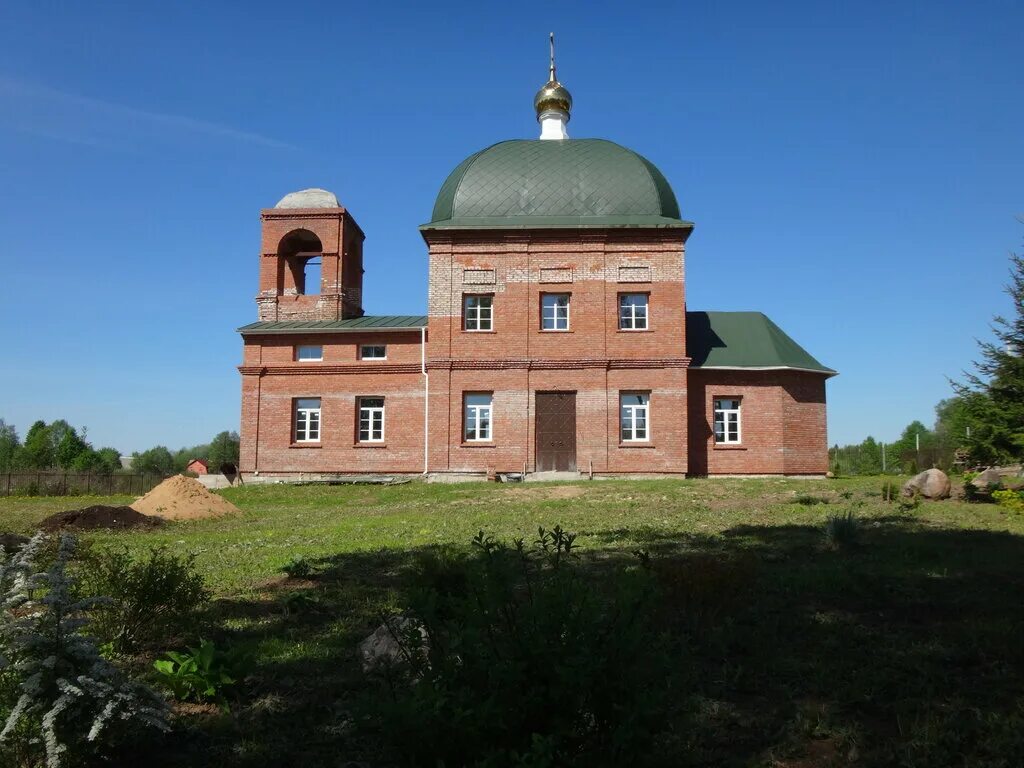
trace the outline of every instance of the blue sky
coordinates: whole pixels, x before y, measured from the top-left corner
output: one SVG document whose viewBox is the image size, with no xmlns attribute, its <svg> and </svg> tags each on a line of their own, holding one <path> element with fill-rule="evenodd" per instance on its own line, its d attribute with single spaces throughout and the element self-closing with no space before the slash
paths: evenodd
<svg viewBox="0 0 1024 768">
<path fill-rule="evenodd" d="M 90 440 L 128 452 L 160 443 L 179 448 L 238 426 L 240 341 L 233 329 L 254 319 L 260 210 L 291 190 L 318 185 L 335 191 L 366 231 L 365 308 L 370 314 L 425 312 L 427 255 L 416 226 L 428 219 L 436 190 L 463 157 L 498 140 L 537 136 L 531 98 L 546 76 L 547 31 L 558 35 L 559 75 L 575 96 L 570 136 L 609 138 L 643 153 L 663 170 L 696 229 L 688 244 L 687 289 L 690 309 L 762 310 L 840 376 L 828 384 L 830 442 L 893 439 L 912 418 L 932 423 L 934 405 L 976 353 L 974 338 L 987 335 L 990 315 L 1010 308 L 1000 288 L 1007 275 L 1007 253 L 1024 242 L 1024 74 L 1020 45 L 1024 3 L 1007 2 L 726 3 L 217 3 L 6 3 L 0 14 L 1 327 L 0 416 L 24 432 L 36 417 L 88 426 Z"/>
</svg>

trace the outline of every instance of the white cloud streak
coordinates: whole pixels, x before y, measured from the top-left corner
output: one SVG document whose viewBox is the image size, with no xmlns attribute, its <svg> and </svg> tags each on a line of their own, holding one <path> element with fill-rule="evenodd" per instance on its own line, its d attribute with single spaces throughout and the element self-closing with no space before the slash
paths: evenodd
<svg viewBox="0 0 1024 768">
<path fill-rule="evenodd" d="M 152 111 L 66 92 L 46 86 L 0 76 L 0 123 L 20 131 L 43 137 L 85 145 L 131 150 L 146 142 L 165 143 L 179 141 L 186 137 L 202 137 L 226 142 L 243 143 L 278 149 L 296 149 L 293 145 L 252 132 L 213 122 L 182 115 Z"/>
</svg>

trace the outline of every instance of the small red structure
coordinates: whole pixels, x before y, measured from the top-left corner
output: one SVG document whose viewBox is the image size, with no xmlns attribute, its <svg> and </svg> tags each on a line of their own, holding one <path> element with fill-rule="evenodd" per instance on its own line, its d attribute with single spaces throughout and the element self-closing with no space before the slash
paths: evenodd
<svg viewBox="0 0 1024 768">
<path fill-rule="evenodd" d="M 202 459 L 191 459 L 186 466 L 186 471 L 194 473 L 198 475 L 204 475 L 208 474 L 208 464 L 206 460 Z"/>
</svg>

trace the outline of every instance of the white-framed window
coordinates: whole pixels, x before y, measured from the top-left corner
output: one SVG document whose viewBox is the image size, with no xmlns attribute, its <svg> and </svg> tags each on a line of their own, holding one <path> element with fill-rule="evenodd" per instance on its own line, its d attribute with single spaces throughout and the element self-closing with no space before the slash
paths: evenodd
<svg viewBox="0 0 1024 768">
<path fill-rule="evenodd" d="M 465 295 L 463 303 L 464 330 L 469 331 L 493 331 L 493 295 Z"/>
<path fill-rule="evenodd" d="M 713 400 L 714 408 L 714 433 L 716 443 L 727 444 L 737 444 L 741 442 L 741 427 L 740 416 L 741 402 L 739 398 L 717 398 Z"/>
<path fill-rule="evenodd" d="M 624 293 L 619 295 L 619 330 L 648 330 L 648 311 L 649 295 L 645 293 Z"/>
<path fill-rule="evenodd" d="M 295 348 L 295 359 L 298 361 L 323 361 L 323 347 L 320 345 L 300 345 Z"/>
<path fill-rule="evenodd" d="M 387 360 L 386 345 L 360 345 L 360 359 L 365 360 Z"/>
<path fill-rule="evenodd" d="M 384 435 L 385 402 L 383 397 L 359 397 L 359 413 L 358 438 L 359 442 L 383 442 Z"/>
<path fill-rule="evenodd" d="M 492 404 L 493 398 L 492 393 L 481 393 L 465 393 L 464 398 L 464 439 L 468 442 L 488 441 L 492 440 Z"/>
<path fill-rule="evenodd" d="M 569 327 L 569 314 L 571 293 L 547 293 L 541 295 L 541 329 L 552 331 L 567 331 Z"/>
<path fill-rule="evenodd" d="M 294 402 L 294 425 L 295 443 L 320 442 L 321 426 L 321 398 L 297 398 Z"/>
<path fill-rule="evenodd" d="M 620 433 L 622 442 L 646 442 L 650 441 L 649 393 L 633 392 L 620 394 L 620 421 L 621 429 Z"/>
</svg>

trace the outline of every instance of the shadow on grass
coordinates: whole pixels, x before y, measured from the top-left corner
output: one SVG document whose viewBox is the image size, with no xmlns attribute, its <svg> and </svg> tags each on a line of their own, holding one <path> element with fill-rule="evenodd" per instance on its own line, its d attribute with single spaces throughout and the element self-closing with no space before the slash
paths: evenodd
<svg viewBox="0 0 1024 768">
<path fill-rule="evenodd" d="M 989 766 L 1024 765 L 1024 538 L 1005 533 L 921 527 L 908 516 L 866 520 L 857 544 L 841 551 L 826 551 L 820 526 L 737 526 L 718 536 L 678 536 L 650 530 L 591 531 L 586 537 L 599 544 L 630 538 L 648 553 L 663 589 L 659 621 L 672 636 L 688 694 L 676 697 L 660 742 L 636 760 L 639 765 L 826 765 L 833 759 L 868 765 Z M 354 722 L 357 700 L 369 686 L 359 667 L 355 646 L 389 614 L 401 609 L 413 563 L 426 549 L 340 554 L 317 561 L 314 580 L 280 580 L 254 599 L 220 601 L 215 608 L 222 643 L 250 643 L 260 661 L 229 714 L 186 719 L 176 735 L 146 760 L 153 766 L 338 766 L 350 761 L 379 766 L 387 745 Z M 597 583 L 616 574 L 618 564 L 635 561 L 631 546 L 584 551 L 580 565 Z"/>
</svg>

